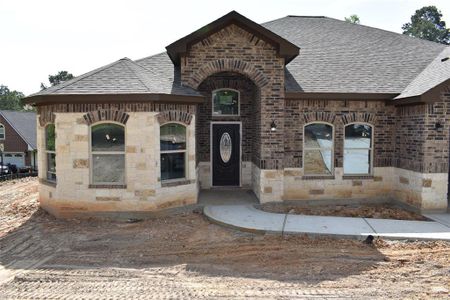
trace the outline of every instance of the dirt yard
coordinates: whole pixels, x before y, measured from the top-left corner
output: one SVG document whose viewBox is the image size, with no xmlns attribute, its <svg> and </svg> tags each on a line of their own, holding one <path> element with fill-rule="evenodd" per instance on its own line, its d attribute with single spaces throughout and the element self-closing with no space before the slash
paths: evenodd
<svg viewBox="0 0 450 300">
<path fill-rule="evenodd" d="M 261 210 L 269 212 L 311 215 L 330 216 L 356 217 L 388 219 L 407 220 L 418 220 L 423 221 L 428 220 L 419 214 L 399 208 L 389 204 L 375 204 L 353 205 L 322 206 L 312 206 L 308 207 L 291 204 L 285 204 L 279 203 L 273 204 L 270 203 L 259 206 Z"/>
<path fill-rule="evenodd" d="M 118 299 L 181 298 L 185 299 L 216 298 L 286 299 L 299 298 L 343 298 L 448 299 L 450 288 L 450 244 L 442 242 L 415 242 L 411 243 L 376 241 L 375 245 L 368 245 L 358 241 L 325 239 L 312 239 L 302 236 L 279 236 L 244 234 L 209 223 L 200 213 L 188 213 L 134 223 L 96 221 L 90 220 L 57 220 L 36 207 L 36 190 L 37 180 L 33 179 L 0 185 L 0 299 Z"/>
</svg>

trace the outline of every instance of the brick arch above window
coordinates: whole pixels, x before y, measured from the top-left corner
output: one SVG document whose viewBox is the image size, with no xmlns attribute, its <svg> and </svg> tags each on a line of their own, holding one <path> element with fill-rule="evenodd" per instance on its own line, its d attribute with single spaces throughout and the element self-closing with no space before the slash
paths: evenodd
<svg viewBox="0 0 450 300">
<path fill-rule="evenodd" d="M 259 88 L 264 87 L 268 82 L 267 78 L 261 71 L 256 68 L 250 63 L 237 59 L 219 59 L 207 63 L 202 66 L 195 72 L 189 77 L 188 83 L 192 88 L 197 89 L 202 82 L 208 77 L 217 73 L 226 72 L 234 72 L 239 73 L 246 76 L 252 80 Z"/>
<path fill-rule="evenodd" d="M 304 119 L 305 123 L 318 122 L 324 122 L 332 124 L 335 124 L 336 119 L 336 115 L 334 113 L 326 112 L 311 112 L 307 113 L 304 113 Z"/>
<path fill-rule="evenodd" d="M 129 118 L 129 114 L 123 111 L 119 110 L 98 110 L 94 111 L 91 111 L 85 114 L 83 117 L 87 124 L 90 125 L 97 122 L 102 121 L 112 121 L 120 123 L 125 125 L 127 122 Z"/>
<path fill-rule="evenodd" d="M 349 113 L 341 116 L 342 123 L 345 125 L 352 123 L 356 123 L 360 122 L 361 123 L 365 123 L 374 124 L 376 121 L 376 115 L 372 113 Z"/>
<path fill-rule="evenodd" d="M 166 123 L 175 122 L 177 122 L 182 123 L 186 125 L 190 125 L 191 121 L 192 121 L 193 115 L 187 112 L 172 110 L 168 111 L 164 111 L 158 114 L 157 116 L 158 122 L 162 125 Z"/>
<path fill-rule="evenodd" d="M 49 111 L 41 111 L 39 115 L 39 123 L 41 127 L 45 127 L 48 123 L 54 124 L 55 120 L 55 115 L 53 112 Z"/>
</svg>

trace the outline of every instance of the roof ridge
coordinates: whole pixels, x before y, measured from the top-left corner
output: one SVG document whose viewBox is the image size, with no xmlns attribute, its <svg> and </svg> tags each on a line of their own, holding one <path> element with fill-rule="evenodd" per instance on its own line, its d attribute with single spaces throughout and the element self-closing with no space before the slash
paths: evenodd
<svg viewBox="0 0 450 300">
<path fill-rule="evenodd" d="M 299 15 L 288 15 L 285 17 L 291 17 L 306 18 L 328 18 L 330 17 L 324 16 L 315 16 Z"/>
<path fill-rule="evenodd" d="M 111 67 L 115 65 L 123 60 L 123 58 L 114 62 L 100 67 L 91 71 L 78 76 L 72 79 L 59 84 L 55 86 L 50 87 L 46 89 L 30 95 L 27 97 L 36 96 L 41 94 L 46 94 L 46 90 L 48 95 L 49 94 L 50 94 L 60 90 L 63 88 L 67 87 L 81 80 L 98 73 Z M 52 89 L 49 91 L 47 90 Z"/>
<path fill-rule="evenodd" d="M 34 148 L 31 144 L 29 140 L 16 128 L 8 118 L 9 117 L 5 116 L 2 112 L 7 110 L 0 110 L 0 115 L 2 115 L 2 116 L 14 130 L 27 144 L 28 147 Z M 18 112 L 20 111 L 8 110 L 6 111 L 13 112 Z"/>
<path fill-rule="evenodd" d="M 147 59 L 149 59 L 153 57 L 155 57 L 159 55 L 166 54 L 167 56 L 167 52 L 162 52 L 160 53 L 159 53 L 148 56 L 138 59 L 134 60 L 134 62 L 140 65 L 139 62 L 140 61 Z"/>
<path fill-rule="evenodd" d="M 145 70 L 145 71 L 149 71 L 149 70 L 141 66 L 130 59 L 128 58 L 124 58 L 126 59 L 121 59 L 127 62 L 126 67 L 131 71 L 137 76 L 139 81 L 144 85 L 148 92 L 152 91 L 151 90 L 151 87 L 148 85 L 147 80 L 146 78 L 143 78 L 142 74 L 138 71 L 135 70 L 136 67 L 139 67 Z"/>
</svg>

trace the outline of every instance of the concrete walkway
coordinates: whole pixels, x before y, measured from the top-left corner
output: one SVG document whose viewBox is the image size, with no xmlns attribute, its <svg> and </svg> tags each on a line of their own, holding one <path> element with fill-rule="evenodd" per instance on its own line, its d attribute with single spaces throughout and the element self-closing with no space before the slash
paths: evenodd
<svg viewBox="0 0 450 300">
<path fill-rule="evenodd" d="M 410 221 L 383 219 L 361 218 L 322 216 L 295 215 L 289 214 L 269 213 L 257 209 L 251 204 L 233 204 L 231 205 L 206 205 L 204 208 L 204 214 L 213 222 L 244 231 L 265 233 L 282 234 L 298 234 L 319 235 L 336 236 L 349 238 L 364 239 L 369 235 L 391 239 L 426 240 L 445 240 L 450 241 L 450 224 L 446 225 L 443 223 L 432 221 Z M 446 214 L 440 218 L 446 220 Z"/>
</svg>

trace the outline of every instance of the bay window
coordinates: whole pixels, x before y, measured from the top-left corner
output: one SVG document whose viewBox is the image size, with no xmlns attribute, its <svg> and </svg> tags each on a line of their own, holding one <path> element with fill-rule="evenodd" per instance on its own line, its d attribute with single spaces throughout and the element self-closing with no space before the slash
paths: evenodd
<svg viewBox="0 0 450 300">
<path fill-rule="evenodd" d="M 91 127 L 91 160 L 92 164 L 91 171 L 91 182 L 94 184 L 98 184 L 121 185 L 125 184 L 125 130 L 124 126 L 113 123 L 101 123 Z"/>
<path fill-rule="evenodd" d="M 177 123 L 169 123 L 161 126 L 160 129 L 160 150 L 161 172 L 161 180 L 183 179 L 186 175 L 186 127 Z"/>
</svg>

